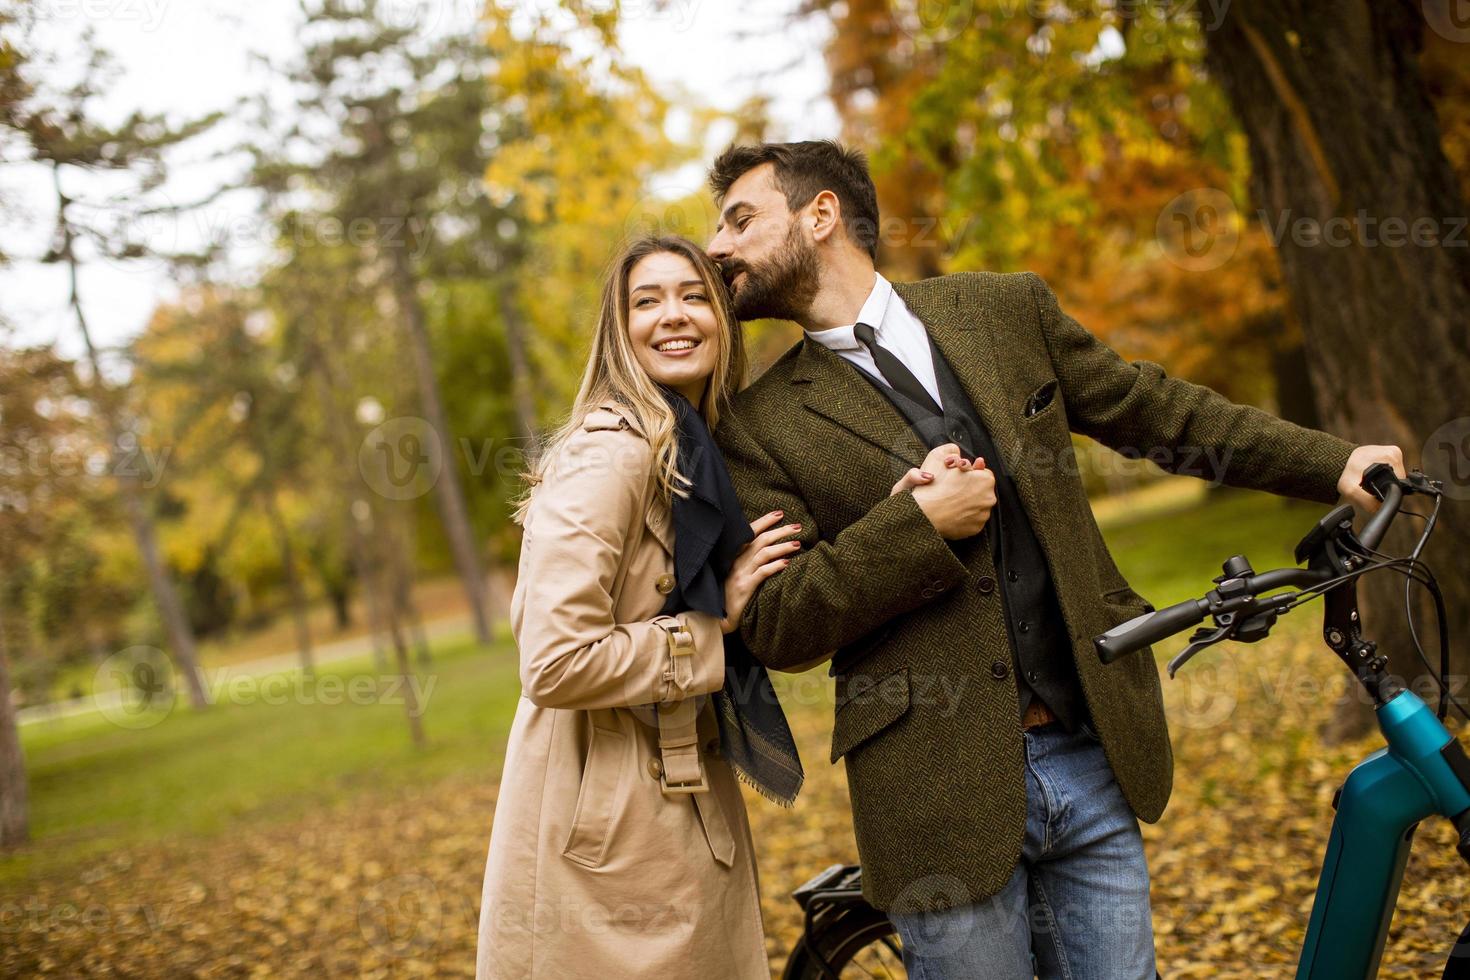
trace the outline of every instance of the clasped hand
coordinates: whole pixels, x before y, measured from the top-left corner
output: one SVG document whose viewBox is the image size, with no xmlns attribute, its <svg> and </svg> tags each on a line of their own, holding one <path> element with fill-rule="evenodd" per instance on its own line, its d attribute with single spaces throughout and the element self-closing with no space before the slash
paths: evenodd
<svg viewBox="0 0 1470 980">
<path fill-rule="evenodd" d="M 960 447 L 952 442 L 931 449 L 921 467 L 909 469 L 892 488 L 891 495 L 911 490 L 917 503 L 942 537 L 949 540 L 965 538 L 980 533 L 997 502 L 994 473 L 986 465 L 983 457 L 976 457 L 973 462 L 964 458 Z"/>
</svg>

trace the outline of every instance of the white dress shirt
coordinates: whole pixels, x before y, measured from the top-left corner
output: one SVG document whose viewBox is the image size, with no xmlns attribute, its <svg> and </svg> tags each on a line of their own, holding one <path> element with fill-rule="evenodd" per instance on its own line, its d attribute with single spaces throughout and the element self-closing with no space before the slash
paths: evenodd
<svg viewBox="0 0 1470 980">
<path fill-rule="evenodd" d="M 854 334 L 856 323 L 866 323 L 874 328 L 876 342 L 902 361 L 939 406 L 943 407 L 938 388 L 928 335 L 925 327 L 894 291 L 890 282 L 875 272 L 875 282 L 854 323 L 818 331 L 805 331 L 811 339 L 830 349 L 886 384 L 882 374 L 869 350 Z"/>
</svg>

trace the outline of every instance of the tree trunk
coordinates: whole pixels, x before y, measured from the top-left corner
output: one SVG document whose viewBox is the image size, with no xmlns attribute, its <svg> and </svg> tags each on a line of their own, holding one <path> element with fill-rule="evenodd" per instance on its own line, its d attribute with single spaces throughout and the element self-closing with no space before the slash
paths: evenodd
<svg viewBox="0 0 1470 980">
<path fill-rule="evenodd" d="M 181 674 L 193 708 L 199 711 L 209 707 L 209 700 L 198 665 L 193 633 L 174 585 L 158 551 L 155 530 L 140 489 L 131 477 L 120 476 L 119 480 L 125 499 L 127 519 L 144 562 L 145 570 L 160 618 L 168 637 L 173 662 Z"/>
<path fill-rule="evenodd" d="M 535 439 L 537 428 L 537 415 L 534 402 L 532 370 L 523 321 L 516 310 L 508 284 L 503 284 L 497 292 L 506 341 L 508 361 L 512 374 L 512 395 L 514 408 L 522 437 L 527 440 L 527 451 L 531 449 L 530 442 Z"/>
<path fill-rule="evenodd" d="M 347 502 L 345 521 L 351 561 L 361 587 L 362 600 L 367 617 L 375 670 L 386 674 L 388 664 L 384 643 L 385 632 L 377 570 L 357 512 L 358 481 L 351 474 L 357 473 L 349 428 L 338 403 L 338 384 L 333 365 L 320 345 L 313 340 L 308 345 L 308 362 L 318 378 L 322 408 L 331 437 L 335 471 L 340 474 L 342 499 Z M 341 342 L 337 335 L 336 322 L 329 314 L 327 321 L 327 331 L 334 347 Z"/>
<path fill-rule="evenodd" d="M 1310 372 L 1310 364 L 1303 346 L 1299 344 L 1276 350 L 1272 356 L 1272 368 L 1275 380 L 1277 414 L 1282 418 L 1305 427 L 1320 429 L 1323 424 L 1317 405 Z"/>
<path fill-rule="evenodd" d="M 443 454 L 443 469 L 434 486 L 440 517 L 468 602 L 478 643 L 489 645 L 491 637 L 484 606 L 484 583 L 481 565 L 458 475 L 458 465 L 440 394 L 426 325 L 416 289 L 417 282 L 409 266 L 409 258 L 404 248 L 400 245 L 390 248 L 395 296 L 407 331 L 424 412 L 439 441 Z"/>
<path fill-rule="evenodd" d="M 308 618 L 308 603 L 298 571 L 289 531 L 280 512 L 273 487 L 264 487 L 260 493 L 267 518 L 276 537 L 297 637 L 298 649 L 303 675 L 314 676 L 311 635 Z"/>
<path fill-rule="evenodd" d="M 420 749 L 426 747 L 427 741 L 421 717 L 422 711 L 417 701 L 415 689 L 408 681 L 414 672 L 410 663 L 407 643 L 397 609 L 390 603 L 388 607 L 389 626 L 395 655 L 395 662 L 400 680 L 399 690 L 403 692 L 405 715 L 408 722 L 413 744 Z"/>
<path fill-rule="evenodd" d="M 9 671 L 9 646 L 2 609 L 0 609 L 0 851 L 17 847 L 29 840 L 27 775 L 14 706 Z"/>
<path fill-rule="evenodd" d="M 361 590 L 368 621 L 371 647 L 375 669 L 380 673 L 386 673 L 388 666 L 384 637 L 386 632 L 381 613 L 381 591 L 378 573 L 373 566 L 371 556 L 363 535 L 359 529 L 356 517 L 349 512 L 347 517 L 354 563 L 361 585 Z"/>
<path fill-rule="evenodd" d="M 146 573 L 159 615 L 170 642 L 172 658 L 184 681 L 194 708 L 199 711 L 210 705 L 198 667 L 193 630 L 186 617 L 173 582 L 159 555 L 154 526 L 136 476 L 122 472 L 115 454 L 110 462 L 110 468 L 116 476 L 124 501 L 126 515 L 144 563 Z M 69 302 L 87 351 L 92 374 L 94 401 L 101 414 L 114 455 L 124 429 L 118 422 L 115 395 L 106 381 L 79 296 L 79 261 L 74 250 L 74 230 L 66 211 L 71 201 L 62 190 L 59 167 L 53 164 L 52 173 L 58 208 L 57 225 L 62 238 L 62 254 L 68 272 Z"/>
<path fill-rule="evenodd" d="M 1323 427 L 1359 444 L 1393 444 L 1402 447 L 1407 464 L 1445 481 L 1445 500 L 1434 538 L 1422 557 L 1435 570 L 1448 605 L 1453 674 L 1464 677 L 1470 670 L 1465 638 L 1470 627 L 1470 411 L 1465 384 L 1470 375 L 1470 335 L 1464 319 L 1470 304 L 1470 248 L 1466 248 L 1465 205 L 1441 146 L 1440 129 L 1417 66 L 1425 27 L 1420 5 L 1403 0 L 1320 4 L 1304 0 L 1236 0 L 1218 29 L 1206 31 L 1208 68 L 1221 80 L 1251 144 L 1253 194 L 1267 232 L 1277 241 L 1283 274 L 1302 325 Z M 1423 676 L 1403 616 L 1403 579 L 1382 571 L 1363 580 L 1359 588 L 1366 637 L 1378 640 L 1395 672 L 1409 679 Z M 1371 719 L 1361 698 L 1348 700 L 1329 735 L 1362 732 Z M 1380 547 L 1390 554 L 1407 554 L 1422 525 L 1404 517 Z M 1437 669 L 1437 631 L 1418 619 L 1420 637 Z M 1414 500 L 1411 509 L 1428 510 L 1426 502 Z"/>
<path fill-rule="evenodd" d="M 373 540 L 378 551 L 386 595 L 382 604 L 394 653 L 395 666 L 405 697 L 405 713 L 414 745 L 421 748 L 426 744 L 421 708 L 417 703 L 413 689 L 407 682 L 413 673 L 410 657 L 408 634 L 413 613 L 404 597 L 411 591 L 412 580 L 407 557 L 409 548 L 400 532 L 400 520 L 406 516 L 407 504 L 389 504 L 375 523 Z"/>
</svg>

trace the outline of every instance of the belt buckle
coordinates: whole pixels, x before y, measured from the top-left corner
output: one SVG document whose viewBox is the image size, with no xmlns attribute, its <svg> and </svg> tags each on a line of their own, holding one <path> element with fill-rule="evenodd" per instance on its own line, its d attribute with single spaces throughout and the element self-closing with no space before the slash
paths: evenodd
<svg viewBox="0 0 1470 980">
<path fill-rule="evenodd" d="M 1022 723 L 1024 729 L 1034 728 L 1057 720 L 1057 716 L 1043 701 L 1033 700 L 1026 710 Z"/>
<path fill-rule="evenodd" d="M 709 786 L 704 765 L 700 765 L 700 778 L 694 782 L 669 783 L 665 773 L 661 772 L 659 777 L 661 791 L 664 795 L 693 794 L 709 791 Z"/>
</svg>

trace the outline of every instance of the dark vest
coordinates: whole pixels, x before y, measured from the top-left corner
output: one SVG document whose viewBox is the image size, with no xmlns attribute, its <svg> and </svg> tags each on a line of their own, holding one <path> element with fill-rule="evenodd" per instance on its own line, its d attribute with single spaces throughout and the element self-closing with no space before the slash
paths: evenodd
<svg viewBox="0 0 1470 980">
<path fill-rule="evenodd" d="M 852 365 L 896 407 L 929 449 L 950 441 L 959 445 L 968 458 L 982 457 L 995 476 L 997 503 L 987 524 L 996 574 L 1001 590 L 1019 694 L 1019 708 L 1023 716 L 1033 696 L 1039 696 L 1071 732 L 1088 715 L 1072 655 L 1070 642 L 1045 556 L 1006 465 L 975 408 L 931 338 L 929 342 L 943 413 L 939 417 L 866 371 Z"/>
</svg>

